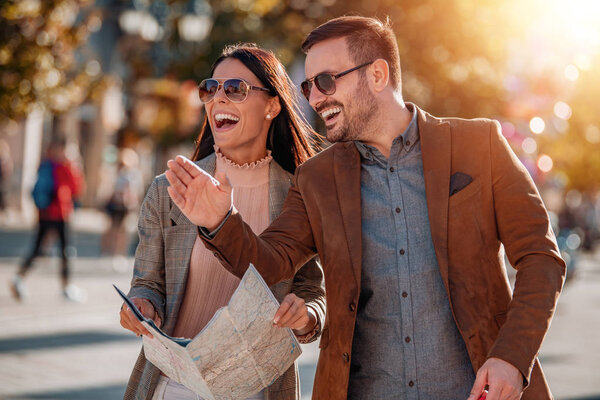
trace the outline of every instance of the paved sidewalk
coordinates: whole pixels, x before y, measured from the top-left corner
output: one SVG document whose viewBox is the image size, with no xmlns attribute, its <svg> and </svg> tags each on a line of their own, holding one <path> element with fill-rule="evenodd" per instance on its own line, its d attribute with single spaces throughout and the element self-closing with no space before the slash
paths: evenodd
<svg viewBox="0 0 600 400">
<path fill-rule="evenodd" d="M 580 257 L 575 276 L 564 288 L 558 304 L 555 316 L 540 353 L 540 360 L 554 395 L 558 399 L 600 400 L 600 251 L 593 257 L 589 255 Z"/>
</svg>

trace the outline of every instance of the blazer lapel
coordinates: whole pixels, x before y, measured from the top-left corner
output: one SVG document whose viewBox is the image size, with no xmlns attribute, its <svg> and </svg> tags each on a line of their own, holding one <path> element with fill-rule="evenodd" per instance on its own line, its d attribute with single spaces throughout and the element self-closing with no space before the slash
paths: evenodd
<svg viewBox="0 0 600 400">
<path fill-rule="evenodd" d="M 346 143 L 337 144 L 335 149 L 333 167 L 336 190 L 340 207 L 344 229 L 346 235 L 349 253 L 357 289 L 360 287 L 362 261 L 362 223 L 361 200 L 360 171 L 360 155 L 353 142 L 344 142 Z"/>
<path fill-rule="evenodd" d="M 169 217 L 174 225 L 193 225 L 189 220 L 171 200 L 171 208 L 169 213 Z M 216 167 L 216 155 L 213 153 L 201 160 L 196 162 L 198 166 L 211 175 L 214 176 L 215 171 Z"/>
<path fill-rule="evenodd" d="M 434 118 L 415 106 L 418 113 L 418 124 L 422 149 L 423 165 L 428 213 L 431 232 L 437 259 L 443 281 L 448 291 L 448 247 L 447 243 L 448 233 L 448 213 L 451 161 L 451 133 L 449 125 Z"/>
</svg>

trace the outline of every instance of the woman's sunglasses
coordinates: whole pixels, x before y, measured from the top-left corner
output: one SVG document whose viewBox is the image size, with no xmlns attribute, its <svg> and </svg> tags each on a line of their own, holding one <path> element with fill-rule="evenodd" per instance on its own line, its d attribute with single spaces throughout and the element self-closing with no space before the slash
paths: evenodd
<svg viewBox="0 0 600 400">
<path fill-rule="evenodd" d="M 323 73 L 316 75 L 316 76 L 301 83 L 301 89 L 304 96 L 307 100 L 309 100 L 313 82 L 318 90 L 322 93 L 326 95 L 331 95 L 335 93 L 336 87 L 335 80 L 349 73 L 371 64 L 375 61 L 370 61 L 357 66 L 337 74 Z"/>
<path fill-rule="evenodd" d="M 241 79 L 234 78 L 225 80 L 221 83 L 216 79 L 211 78 L 209 79 L 205 79 L 198 85 L 198 92 L 200 100 L 204 103 L 208 103 L 213 100 L 215 96 L 222 86 L 225 95 L 231 102 L 238 103 L 245 101 L 250 90 L 258 90 L 271 93 L 268 88 L 254 86 Z"/>
</svg>

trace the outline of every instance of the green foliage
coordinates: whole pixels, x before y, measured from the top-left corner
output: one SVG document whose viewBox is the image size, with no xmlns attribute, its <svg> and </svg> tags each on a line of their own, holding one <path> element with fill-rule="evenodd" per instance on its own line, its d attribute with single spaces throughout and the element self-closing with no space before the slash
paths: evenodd
<svg viewBox="0 0 600 400">
<path fill-rule="evenodd" d="M 100 20 L 96 14 L 90 12 L 87 19 L 82 19 L 80 13 L 90 2 L 86 0 L 12 0 L 0 2 L 0 120 L 24 118 L 34 107 L 43 107 L 55 112 L 65 111 L 80 103 L 86 97 L 89 86 L 100 72 L 94 65 L 79 73 L 70 69 L 75 65 L 74 51 L 88 36 L 90 31 L 99 28 Z"/>
</svg>

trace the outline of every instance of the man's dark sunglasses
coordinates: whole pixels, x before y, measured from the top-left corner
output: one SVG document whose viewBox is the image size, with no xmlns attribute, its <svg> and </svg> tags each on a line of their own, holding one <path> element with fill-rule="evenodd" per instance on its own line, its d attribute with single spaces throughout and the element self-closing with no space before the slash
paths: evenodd
<svg viewBox="0 0 600 400">
<path fill-rule="evenodd" d="M 235 103 L 241 103 L 246 99 L 250 90 L 258 90 L 271 93 L 268 88 L 254 86 L 241 79 L 234 78 L 228 79 L 221 83 L 216 79 L 211 78 L 209 79 L 205 79 L 198 85 L 198 92 L 200 100 L 204 103 L 208 103 L 213 100 L 216 94 L 222 86 L 225 96 L 231 101 Z"/>
<path fill-rule="evenodd" d="M 316 75 L 316 76 L 301 83 L 301 89 L 303 94 L 307 100 L 309 100 L 313 82 L 318 90 L 322 93 L 326 95 L 331 95 L 335 93 L 336 87 L 335 80 L 344 76 L 354 71 L 371 64 L 375 61 L 367 62 L 337 74 L 323 73 Z"/>
</svg>

